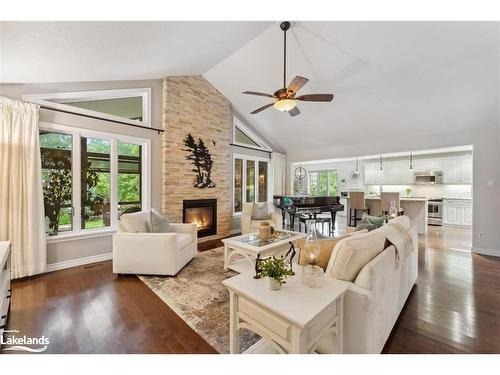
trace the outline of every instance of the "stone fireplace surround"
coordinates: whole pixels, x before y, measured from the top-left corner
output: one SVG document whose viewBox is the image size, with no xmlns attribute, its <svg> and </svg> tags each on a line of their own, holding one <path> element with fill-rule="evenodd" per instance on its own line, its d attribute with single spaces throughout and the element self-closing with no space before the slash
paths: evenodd
<svg viewBox="0 0 500 375">
<path fill-rule="evenodd" d="M 230 187 L 231 180 L 230 139 L 232 124 L 230 102 L 205 79 L 201 76 L 177 76 L 173 77 L 165 77 L 163 81 L 162 109 L 163 115 L 162 124 L 165 131 L 162 136 L 162 209 L 170 218 L 172 222 L 183 222 L 183 200 L 217 199 L 217 234 L 204 237 L 200 241 L 209 240 L 226 237 L 230 234 L 230 225 L 232 218 Z M 215 184 L 215 188 L 197 188 L 193 186 L 194 180 L 194 174 L 192 166 L 186 158 L 187 152 L 181 150 L 185 148 L 183 141 L 189 132 L 196 139 L 201 138 L 209 149 L 214 163 L 212 169 L 212 179 Z"/>
</svg>

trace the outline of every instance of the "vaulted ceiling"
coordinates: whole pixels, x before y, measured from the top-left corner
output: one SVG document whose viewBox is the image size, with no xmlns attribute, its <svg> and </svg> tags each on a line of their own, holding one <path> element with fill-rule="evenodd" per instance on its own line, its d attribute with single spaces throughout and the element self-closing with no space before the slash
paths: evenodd
<svg viewBox="0 0 500 375">
<path fill-rule="evenodd" d="M 169 75 L 191 75 L 202 74 L 240 48 L 274 23 L 271 22 L 163 22 L 0 22 L 0 83 L 31 83 L 157 79 Z"/>
<path fill-rule="evenodd" d="M 297 103 L 302 113 L 295 118 L 271 108 L 255 115 L 248 113 L 272 100 L 264 97 L 242 95 L 241 91 L 248 90 L 272 93 L 282 86 L 282 33 L 277 24 L 268 29 L 225 60 L 208 71 L 205 75 L 232 103 L 237 112 L 284 151 L 329 149 L 341 144 L 365 142 L 376 138 L 389 142 L 392 137 L 408 134 L 434 132 L 495 124 L 499 122 L 499 79 L 500 29 L 498 23 L 456 22 L 297 22 L 288 37 L 288 81 L 298 74 L 311 80 L 299 93 L 335 93 L 333 103 Z"/>
<path fill-rule="evenodd" d="M 25 83 L 129 80 L 159 78 L 168 75 L 187 75 L 202 74 L 231 101 L 235 111 L 270 141 L 284 151 L 328 149 L 340 144 L 352 144 L 378 138 L 387 140 L 394 136 L 467 128 L 499 123 L 500 23 L 472 22 L 295 22 L 289 32 L 288 57 L 288 82 L 297 74 L 311 79 L 300 93 L 335 93 L 333 103 L 299 103 L 301 114 L 295 118 L 271 108 L 256 115 L 248 114 L 253 110 L 269 102 L 267 98 L 242 95 L 241 91 L 250 90 L 272 93 L 282 86 L 282 32 L 275 22 L 2 22 L 0 26 L 0 82 Z"/>
</svg>

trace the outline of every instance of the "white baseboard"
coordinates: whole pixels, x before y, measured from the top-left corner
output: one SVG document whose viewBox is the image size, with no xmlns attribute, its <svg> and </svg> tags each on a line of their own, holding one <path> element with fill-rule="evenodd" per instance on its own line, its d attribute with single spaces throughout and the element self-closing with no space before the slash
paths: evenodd
<svg viewBox="0 0 500 375">
<path fill-rule="evenodd" d="M 473 248 L 472 251 L 474 253 L 484 255 L 500 257 L 500 250 L 489 249 L 477 248 Z"/>
<path fill-rule="evenodd" d="M 56 263 L 48 264 L 46 272 L 50 272 L 69 268 L 76 267 L 88 264 L 104 261 L 112 259 L 112 252 L 92 256 L 84 257 L 66 261 Z"/>
</svg>

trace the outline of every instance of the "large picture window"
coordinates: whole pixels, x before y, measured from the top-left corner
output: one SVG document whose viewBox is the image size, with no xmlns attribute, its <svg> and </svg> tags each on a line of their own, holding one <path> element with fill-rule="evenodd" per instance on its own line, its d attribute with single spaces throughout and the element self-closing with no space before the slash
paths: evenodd
<svg viewBox="0 0 500 375">
<path fill-rule="evenodd" d="M 63 238 L 114 229 L 117 221 L 122 214 L 149 208 L 147 163 L 149 159 L 149 140 L 89 131 L 83 131 L 58 125 L 45 123 L 40 129 L 40 142 L 46 230 L 48 235 Z"/>
<path fill-rule="evenodd" d="M 242 213 L 243 203 L 260 202 L 265 202 L 269 200 L 269 175 L 270 161 L 267 159 L 262 159 L 249 156 L 235 155 L 233 164 L 234 168 L 233 187 L 233 212 L 236 214 Z"/>
<path fill-rule="evenodd" d="M 309 194 L 315 196 L 337 196 L 337 173 L 336 169 L 331 171 L 311 171 L 308 173 L 309 189 Z"/>
</svg>

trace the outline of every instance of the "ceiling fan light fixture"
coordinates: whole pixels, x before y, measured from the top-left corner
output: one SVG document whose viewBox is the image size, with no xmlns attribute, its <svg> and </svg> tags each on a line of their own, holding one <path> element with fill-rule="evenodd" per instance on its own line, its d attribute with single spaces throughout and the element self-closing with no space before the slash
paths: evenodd
<svg viewBox="0 0 500 375">
<path fill-rule="evenodd" d="M 291 110 L 291 109 L 295 108 L 296 104 L 296 101 L 292 99 L 283 99 L 276 101 L 273 106 L 275 107 L 274 108 L 280 111 L 286 112 Z"/>
</svg>

